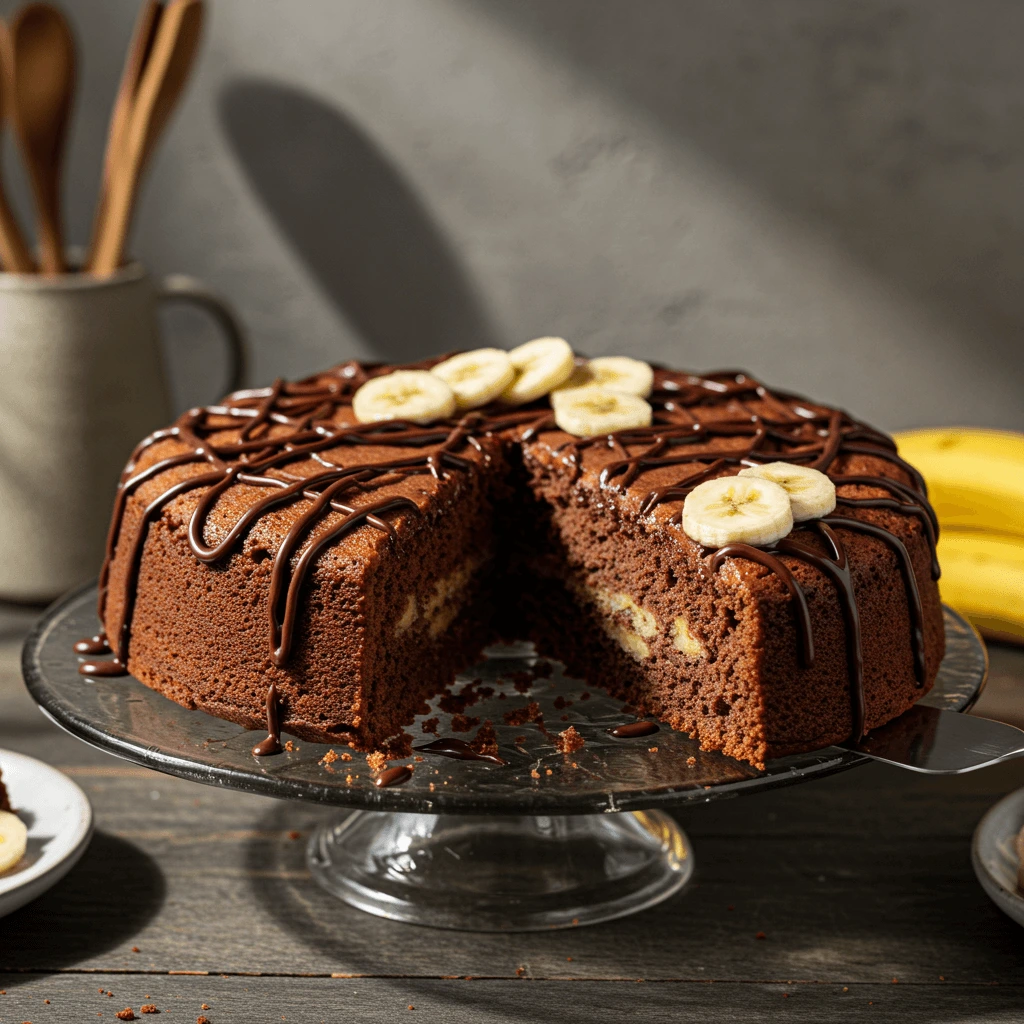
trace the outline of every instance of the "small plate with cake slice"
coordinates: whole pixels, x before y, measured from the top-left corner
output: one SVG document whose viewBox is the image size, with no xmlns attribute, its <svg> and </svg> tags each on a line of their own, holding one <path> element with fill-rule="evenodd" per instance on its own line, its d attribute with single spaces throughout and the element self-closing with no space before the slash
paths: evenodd
<svg viewBox="0 0 1024 1024">
<path fill-rule="evenodd" d="M 83 791 L 59 771 L 31 757 L 0 749 L 0 901 L 0 917 L 7 915 L 39 896 L 59 881 L 73 867 L 88 845 L 93 829 L 92 809 Z"/>
<path fill-rule="evenodd" d="M 1003 912 L 1019 924 L 1024 925 L 1024 787 L 1010 794 L 989 810 L 976 829 L 972 844 L 972 864 L 979 881 L 989 896 Z"/>
</svg>

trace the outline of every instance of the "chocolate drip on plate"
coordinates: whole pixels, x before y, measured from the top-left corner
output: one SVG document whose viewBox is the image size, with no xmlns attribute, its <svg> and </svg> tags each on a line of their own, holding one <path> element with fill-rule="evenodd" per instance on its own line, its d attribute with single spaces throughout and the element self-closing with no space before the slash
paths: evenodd
<svg viewBox="0 0 1024 1024">
<path fill-rule="evenodd" d="M 496 755 L 481 753 L 477 751 L 467 742 L 457 738 L 450 738 L 444 737 L 414 748 L 415 750 L 434 754 L 459 760 L 474 761 L 483 761 L 503 766 L 507 764 L 504 759 Z"/>
<path fill-rule="evenodd" d="M 252 755 L 259 757 L 280 753 L 283 748 L 280 741 L 279 701 L 275 683 L 271 683 L 266 698 L 267 737 L 252 748 Z"/>
<path fill-rule="evenodd" d="M 646 721 L 636 721 L 638 722 L 627 723 L 607 729 L 607 733 L 614 738 L 629 738 L 640 737 L 650 735 L 659 731 L 659 727 L 657 723 Z"/>
<path fill-rule="evenodd" d="M 99 655 L 111 653 L 111 649 L 108 643 L 105 632 L 100 632 L 91 637 L 81 639 L 74 644 L 74 649 L 76 653 L 83 655 Z"/>
<path fill-rule="evenodd" d="M 115 658 L 110 660 L 100 661 L 86 661 L 79 664 L 78 670 L 79 674 L 90 677 L 120 677 L 128 674 L 128 670 L 119 659 Z"/>
<path fill-rule="evenodd" d="M 387 769 L 375 778 L 374 785 L 379 788 L 384 788 L 405 783 L 413 776 L 413 769 L 407 765 L 401 765 Z"/>
</svg>

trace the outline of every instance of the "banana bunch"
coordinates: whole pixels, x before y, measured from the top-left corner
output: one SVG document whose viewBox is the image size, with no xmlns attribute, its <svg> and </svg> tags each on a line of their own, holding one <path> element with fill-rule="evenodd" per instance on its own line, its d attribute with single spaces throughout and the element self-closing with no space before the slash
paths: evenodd
<svg viewBox="0 0 1024 1024">
<path fill-rule="evenodd" d="M 494 402 L 516 407 L 549 396 L 557 425 L 568 433 L 584 437 L 650 425 L 653 411 L 646 400 L 653 387 L 653 370 L 647 363 L 626 357 L 604 357 L 578 362 L 569 344 L 562 338 L 542 336 L 506 352 L 490 347 L 458 354 L 426 370 L 400 370 L 372 379 L 360 387 L 353 399 L 353 411 L 360 423 L 399 419 L 425 425 Z"/>
<path fill-rule="evenodd" d="M 1024 641 L 1024 434 L 969 428 L 946 428 L 912 431 L 895 435 L 900 455 L 923 474 L 940 524 L 938 555 L 943 572 L 939 585 L 943 600 L 967 616 L 979 629 Z"/>
</svg>

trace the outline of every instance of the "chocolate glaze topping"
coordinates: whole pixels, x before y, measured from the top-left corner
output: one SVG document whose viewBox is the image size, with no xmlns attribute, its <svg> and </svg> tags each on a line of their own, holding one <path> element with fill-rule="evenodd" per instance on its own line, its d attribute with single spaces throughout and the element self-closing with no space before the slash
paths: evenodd
<svg viewBox="0 0 1024 1024">
<path fill-rule="evenodd" d="M 274 557 L 268 612 L 268 641 L 274 665 L 286 666 L 294 645 L 303 584 L 321 551 L 344 535 L 365 525 L 395 537 L 394 517 L 417 514 L 416 503 L 404 496 L 370 496 L 373 491 L 418 473 L 440 478 L 470 469 L 476 457 L 488 458 L 480 439 L 514 430 L 523 442 L 557 430 L 546 399 L 515 411 L 492 405 L 457 419 L 424 426 L 401 420 L 355 425 L 343 411 L 362 382 L 400 367 L 363 365 L 351 362 L 303 381 L 236 392 L 217 405 L 189 410 L 171 427 L 155 432 L 137 446 L 119 484 L 100 583 L 98 612 L 103 620 L 111 591 L 110 567 L 116 548 L 127 544 L 129 568 L 118 584 L 124 611 L 111 662 L 85 662 L 79 670 L 86 674 L 113 674 L 128 662 L 133 607 L 147 528 L 177 496 L 199 488 L 206 489 L 190 519 L 187 539 L 197 559 L 212 564 L 227 558 L 260 517 L 277 508 L 301 503 L 303 508 Z M 619 456 L 601 469 L 600 486 L 625 491 L 647 472 L 677 465 L 683 474 L 677 482 L 652 489 L 641 502 L 641 515 L 651 514 L 664 502 L 681 502 L 699 482 L 767 462 L 789 461 L 830 473 L 839 489 L 838 504 L 846 512 L 803 524 L 769 551 L 734 543 L 710 553 L 709 568 L 714 573 L 731 557 L 755 561 L 779 577 L 792 598 L 804 666 L 814 662 L 814 646 L 806 597 L 786 562 L 802 561 L 822 571 L 835 585 L 844 616 L 855 737 L 864 731 L 864 698 L 857 605 L 840 532 L 850 529 L 886 543 L 899 558 L 912 620 L 915 669 L 919 683 L 924 679 L 922 614 L 910 557 L 900 539 L 882 527 L 854 517 L 857 509 L 882 509 L 912 516 L 921 522 L 932 550 L 932 577 L 939 578 L 934 549 L 938 526 L 921 475 L 898 456 L 893 439 L 844 413 L 784 392 L 774 392 L 745 374 L 728 370 L 701 376 L 658 369 L 652 401 L 653 426 L 587 439 L 568 438 L 555 450 L 580 474 L 586 448 L 605 445 Z M 207 522 L 219 498 L 235 485 L 266 489 L 266 497 L 249 506 L 214 544 L 207 541 Z M 128 500 L 141 486 L 171 468 L 195 467 L 154 496 L 129 526 L 124 518 Z M 880 459 L 911 481 L 831 471 L 838 458 L 861 454 Z M 344 449 L 366 445 L 404 450 L 396 458 L 344 466 Z M 152 445 L 171 439 L 186 448 L 142 469 L 138 461 Z M 817 538 L 832 554 L 824 556 L 808 544 Z M 669 525 L 681 526 L 681 509 L 668 519 Z M 864 489 L 882 490 L 887 496 L 862 496 Z M 434 360 L 403 368 L 428 368 Z"/>
<path fill-rule="evenodd" d="M 98 655 L 111 653 L 105 632 L 100 632 L 95 635 L 78 641 L 74 645 L 74 649 L 78 654 L 87 655 Z"/>
<path fill-rule="evenodd" d="M 414 747 L 415 750 L 434 754 L 459 760 L 484 761 L 503 766 L 507 764 L 504 759 L 496 755 L 481 753 L 477 751 L 467 742 L 453 737 L 446 737 L 435 740 L 423 745 Z"/>
</svg>

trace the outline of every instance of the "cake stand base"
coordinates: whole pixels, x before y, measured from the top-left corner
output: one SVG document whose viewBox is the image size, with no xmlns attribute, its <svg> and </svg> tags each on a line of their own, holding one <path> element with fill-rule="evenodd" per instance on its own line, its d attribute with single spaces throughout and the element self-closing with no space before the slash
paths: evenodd
<svg viewBox="0 0 1024 1024">
<path fill-rule="evenodd" d="M 335 823 L 322 825 L 310 840 L 306 857 L 313 876 L 323 888 L 358 909 L 394 920 L 434 927 L 488 932 L 545 930 L 592 924 L 632 914 L 656 904 L 680 890 L 692 876 L 694 864 L 689 838 L 670 817 L 656 810 L 607 815 L 541 816 L 476 816 L 358 811 Z"/>
</svg>

